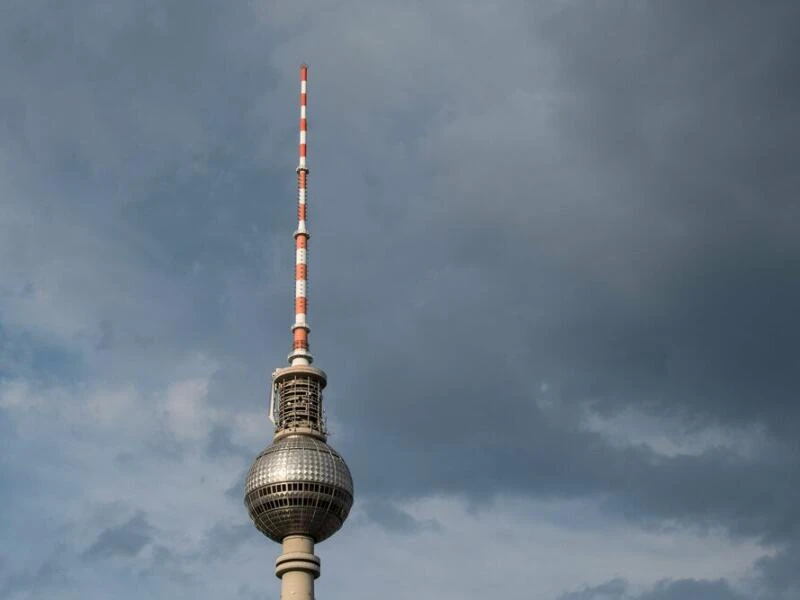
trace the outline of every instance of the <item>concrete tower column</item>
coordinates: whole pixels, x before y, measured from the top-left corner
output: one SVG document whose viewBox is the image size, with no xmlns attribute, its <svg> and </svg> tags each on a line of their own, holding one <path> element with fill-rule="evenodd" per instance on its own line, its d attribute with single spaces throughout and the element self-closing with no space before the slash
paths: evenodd
<svg viewBox="0 0 800 600">
<path fill-rule="evenodd" d="M 281 579 L 281 600 L 314 600 L 314 581 L 320 574 L 320 560 L 314 553 L 314 542 L 311 537 L 299 535 L 292 535 L 283 539 L 282 546 L 283 553 L 276 559 L 276 576 Z"/>
</svg>

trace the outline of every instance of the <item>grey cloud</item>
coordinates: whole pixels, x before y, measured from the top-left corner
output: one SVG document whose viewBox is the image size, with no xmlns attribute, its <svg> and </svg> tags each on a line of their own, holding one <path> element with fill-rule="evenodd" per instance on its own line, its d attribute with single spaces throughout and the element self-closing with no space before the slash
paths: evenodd
<svg viewBox="0 0 800 600">
<path fill-rule="evenodd" d="M 99 323 L 100 335 L 95 348 L 99 351 L 110 349 L 114 343 L 114 329 L 112 324 L 108 320 L 103 320 Z"/>
<path fill-rule="evenodd" d="M 710 581 L 689 579 L 673 581 L 667 581 L 657 584 L 653 590 L 641 595 L 639 600 L 744 600 L 744 596 L 734 591 L 725 580 Z"/>
<path fill-rule="evenodd" d="M 563 594 L 558 600 L 745 600 L 745 596 L 731 588 L 728 582 L 722 579 L 713 581 L 692 579 L 666 580 L 659 582 L 651 589 L 641 594 L 634 595 L 630 593 L 628 581 L 617 578 L 596 586 L 588 586 L 581 590 Z"/>
<path fill-rule="evenodd" d="M 233 556 L 240 546 L 249 540 L 255 539 L 258 534 L 250 522 L 241 524 L 221 523 L 216 524 L 205 534 L 204 549 L 203 554 L 206 559 L 212 560 L 229 559 Z"/>
<path fill-rule="evenodd" d="M 246 474 L 249 469 L 249 465 L 241 474 L 241 476 L 235 479 L 233 483 L 225 492 L 225 497 L 238 503 L 243 503 L 244 493 L 244 482 Z"/>
<path fill-rule="evenodd" d="M 34 376 L 42 382 L 56 382 L 83 372 L 85 368 L 83 359 L 78 352 L 50 343 L 33 334 L 6 330 L 0 325 L 0 376 L 6 378 L 29 377 Z"/>
<path fill-rule="evenodd" d="M 154 530 L 147 520 L 146 515 L 140 511 L 121 525 L 109 527 L 103 530 L 96 539 L 82 554 L 83 558 L 91 562 L 118 556 L 125 557 L 137 556 L 143 548 L 152 542 Z"/>
<path fill-rule="evenodd" d="M 42 592 L 46 590 L 63 589 L 72 583 L 65 557 L 67 549 L 60 543 L 55 551 L 36 569 L 32 571 L 4 572 L 0 563 L 0 595 L 4 598 L 13 598 L 38 592 Z"/>
<path fill-rule="evenodd" d="M 252 452 L 247 448 L 234 442 L 232 438 L 233 431 L 228 425 L 215 425 L 209 434 L 206 449 L 207 455 L 212 458 L 218 458 L 228 456 L 236 456 L 248 459 L 252 459 Z"/>
<path fill-rule="evenodd" d="M 169 159 L 205 152 L 208 134 L 202 115 L 224 102 L 233 107 L 242 96 L 232 93 L 248 79 L 242 64 L 234 60 L 236 43 L 227 34 L 233 21 L 239 33 L 238 41 L 244 44 L 246 21 L 235 8 L 220 14 L 209 1 L 194 3 L 191 12 L 176 4 L 166 8 L 152 3 L 118 3 L 101 11 L 102 2 L 90 2 L 54 8 L 43 2 L 32 2 L 25 12 L 16 11 L 15 18 L 4 20 L 5 59 L 2 66 L 19 84 L 7 104 L 16 108 L 16 118 L 7 120 L 18 128 L 7 132 L 20 142 L 20 150 L 30 152 L 35 157 L 62 167 L 115 172 L 119 177 L 121 167 L 133 179 L 175 161 Z M 215 87 L 222 81 L 201 76 L 200 67 L 240 80 L 237 86 Z M 44 83 L 52 93 L 46 97 L 36 97 L 36 89 Z M 229 123 L 223 118 L 216 126 L 223 128 Z M 110 20 L 97 22 L 101 13 Z M 70 23 L 70 30 L 64 29 L 63 23 Z M 226 46 L 231 52 L 218 52 Z M 208 43 L 215 38 L 220 44 Z"/>
<path fill-rule="evenodd" d="M 796 597 L 800 592 L 800 572 L 798 568 L 800 561 L 800 544 L 795 540 L 789 545 L 778 550 L 774 555 L 760 559 L 756 564 L 756 570 L 760 579 L 776 597 L 783 598 Z"/>
<path fill-rule="evenodd" d="M 137 457 L 133 452 L 125 451 L 115 455 L 113 461 L 116 466 L 134 471 L 140 470 Z"/>
<path fill-rule="evenodd" d="M 155 543 L 148 566 L 137 572 L 137 576 L 160 582 L 165 579 L 178 584 L 182 587 L 198 584 L 196 574 L 192 568 L 191 557 L 177 553 L 165 545 Z"/>
<path fill-rule="evenodd" d="M 417 519 L 405 511 L 395 506 L 390 502 L 374 499 L 364 502 L 362 507 L 367 518 L 392 533 L 411 534 L 427 531 L 439 532 L 442 528 L 440 523 L 435 520 L 421 520 Z"/>
<path fill-rule="evenodd" d="M 597 586 L 588 586 L 581 590 L 567 593 L 560 596 L 558 600 L 623 600 L 627 595 L 628 584 L 625 580 L 618 578 L 601 584 Z"/>
</svg>

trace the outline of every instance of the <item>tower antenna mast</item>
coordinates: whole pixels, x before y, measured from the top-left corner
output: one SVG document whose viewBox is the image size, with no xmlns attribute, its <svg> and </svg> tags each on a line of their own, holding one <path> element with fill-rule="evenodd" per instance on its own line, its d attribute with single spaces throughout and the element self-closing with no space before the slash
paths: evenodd
<svg viewBox="0 0 800 600">
<path fill-rule="evenodd" d="M 297 211 L 297 228 L 294 234 L 295 242 L 295 319 L 292 327 L 293 335 L 293 350 L 289 357 L 290 365 L 307 365 L 313 361 L 309 348 L 308 339 L 309 328 L 307 315 L 308 267 L 307 259 L 309 234 L 307 224 L 307 200 L 308 192 L 307 183 L 309 171 L 307 164 L 307 87 L 308 65 L 304 63 L 300 69 L 300 110 L 299 133 L 299 157 L 297 169 L 298 202 Z"/>
</svg>

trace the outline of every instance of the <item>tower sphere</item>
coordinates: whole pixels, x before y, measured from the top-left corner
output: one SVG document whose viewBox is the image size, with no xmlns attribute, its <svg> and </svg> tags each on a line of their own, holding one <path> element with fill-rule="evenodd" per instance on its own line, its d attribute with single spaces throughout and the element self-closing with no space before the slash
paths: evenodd
<svg viewBox="0 0 800 600">
<path fill-rule="evenodd" d="M 272 540 L 280 542 L 289 535 L 301 535 L 311 537 L 316 543 L 326 539 L 339 530 L 348 515 L 353 502 L 353 483 L 348 467 L 340 455 L 324 441 L 307 435 L 290 435 L 276 440 L 257 456 L 248 473 L 245 485 L 245 503 L 251 518 L 259 530 Z"/>
</svg>

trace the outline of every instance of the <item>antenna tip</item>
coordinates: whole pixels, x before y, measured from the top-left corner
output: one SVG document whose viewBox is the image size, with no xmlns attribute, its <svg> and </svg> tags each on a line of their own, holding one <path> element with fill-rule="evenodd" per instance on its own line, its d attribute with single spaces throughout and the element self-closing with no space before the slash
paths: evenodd
<svg viewBox="0 0 800 600">
<path fill-rule="evenodd" d="M 308 63 L 304 62 L 300 64 L 300 70 L 303 72 L 307 71 L 309 67 Z"/>
</svg>

